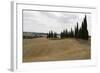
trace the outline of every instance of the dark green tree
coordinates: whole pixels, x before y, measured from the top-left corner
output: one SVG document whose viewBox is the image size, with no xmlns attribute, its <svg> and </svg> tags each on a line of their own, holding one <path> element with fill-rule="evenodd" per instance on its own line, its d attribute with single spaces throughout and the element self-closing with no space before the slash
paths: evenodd
<svg viewBox="0 0 100 73">
<path fill-rule="evenodd" d="M 51 34 L 50 33 L 50 32 L 50 30 L 47 36 L 49 39 Z"/>
<path fill-rule="evenodd" d="M 66 28 L 65 35 L 66 39 L 68 36 L 68 32 Z"/>
<path fill-rule="evenodd" d="M 66 31 L 64 29 L 63 34 L 63 38 L 66 38 Z"/>
<path fill-rule="evenodd" d="M 72 27 L 71 30 L 70 36 L 73 37 L 74 37 L 74 33 Z"/>
<path fill-rule="evenodd" d="M 87 19 L 85 14 L 85 18 L 83 20 L 82 25 L 79 30 L 78 34 L 78 38 L 86 40 L 88 40 L 89 34 L 88 36 L 87 24 Z"/>
<path fill-rule="evenodd" d="M 50 38 L 53 38 L 53 31 L 51 30 L 50 34 Z"/>
<path fill-rule="evenodd" d="M 56 37 L 57 39 L 57 33 L 55 31 L 53 35 L 55 39 Z"/>
<path fill-rule="evenodd" d="M 88 34 L 87 25 L 87 21 L 86 14 L 84 20 L 84 25 L 82 26 L 84 35 L 83 34 L 83 39 L 88 40 L 89 35 Z"/>
<path fill-rule="evenodd" d="M 61 40 L 63 37 L 63 32 L 61 32 L 60 34 Z"/>
<path fill-rule="evenodd" d="M 77 21 L 77 26 L 75 28 L 75 38 L 78 38 L 78 34 L 79 30 L 78 27 L 78 23 Z"/>
</svg>

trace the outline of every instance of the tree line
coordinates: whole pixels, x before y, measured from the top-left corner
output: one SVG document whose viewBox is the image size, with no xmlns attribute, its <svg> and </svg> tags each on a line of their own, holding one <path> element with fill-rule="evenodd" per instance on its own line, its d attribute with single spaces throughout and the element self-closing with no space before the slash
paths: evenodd
<svg viewBox="0 0 100 73">
<path fill-rule="evenodd" d="M 49 33 L 47 33 L 47 38 L 57 38 L 57 33 L 52 31 L 53 30 L 49 31 Z"/>
<path fill-rule="evenodd" d="M 74 38 L 81 39 L 88 40 L 89 36 L 89 34 L 87 28 L 87 21 L 86 14 L 84 18 L 85 19 L 83 19 L 81 27 L 79 29 L 78 22 L 77 23 L 77 24 L 74 29 L 74 31 L 73 31 L 72 27 L 70 31 L 66 30 L 68 29 L 63 30 L 60 34 L 60 38 L 62 39 L 67 38 Z M 47 38 L 57 38 L 57 33 L 52 31 L 53 30 L 49 31 L 49 33 L 47 33 Z"/>
</svg>

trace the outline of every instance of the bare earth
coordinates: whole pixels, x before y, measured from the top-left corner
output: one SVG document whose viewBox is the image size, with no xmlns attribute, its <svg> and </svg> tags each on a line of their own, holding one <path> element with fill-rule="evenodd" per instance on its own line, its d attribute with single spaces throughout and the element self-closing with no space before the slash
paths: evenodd
<svg viewBox="0 0 100 73">
<path fill-rule="evenodd" d="M 70 38 L 66 39 L 51 40 L 46 38 L 34 38 L 32 39 L 24 39 L 23 42 L 23 62 L 30 62 L 45 61 L 51 61 L 66 60 L 75 60 L 90 59 L 91 57 L 90 41 L 88 40 L 89 41 L 83 40 L 79 40 Z"/>
</svg>

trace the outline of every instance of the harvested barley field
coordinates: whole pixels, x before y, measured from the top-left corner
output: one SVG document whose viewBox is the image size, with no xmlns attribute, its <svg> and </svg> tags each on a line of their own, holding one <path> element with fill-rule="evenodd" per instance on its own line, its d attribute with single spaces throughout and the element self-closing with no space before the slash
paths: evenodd
<svg viewBox="0 0 100 73">
<path fill-rule="evenodd" d="M 52 39 L 48 39 L 44 37 L 40 37 L 42 38 L 25 39 L 23 39 L 23 62 L 31 62 L 46 61 L 53 61 L 68 60 L 75 60 L 90 59 L 91 57 L 91 47 L 90 40 L 81 40 L 72 38 L 62 39 L 55 39 L 57 40 Z"/>
</svg>

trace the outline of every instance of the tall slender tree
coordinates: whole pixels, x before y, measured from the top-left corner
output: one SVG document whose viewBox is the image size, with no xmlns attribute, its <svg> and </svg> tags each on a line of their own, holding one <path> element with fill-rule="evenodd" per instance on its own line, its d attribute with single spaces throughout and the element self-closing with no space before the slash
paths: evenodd
<svg viewBox="0 0 100 73">
<path fill-rule="evenodd" d="M 81 39 L 88 40 L 88 35 L 89 37 L 87 27 L 87 21 L 86 14 L 83 20 L 82 25 L 79 30 L 77 35 L 79 39 L 80 38 Z"/>
<path fill-rule="evenodd" d="M 84 20 L 84 25 L 82 27 L 84 31 L 83 30 L 84 36 L 83 34 L 83 39 L 88 40 L 88 35 L 89 37 L 87 27 L 87 21 L 86 14 Z"/>
<path fill-rule="evenodd" d="M 65 35 L 66 39 L 68 36 L 68 30 L 66 28 Z"/>
<path fill-rule="evenodd" d="M 79 30 L 78 27 L 78 23 L 77 21 L 77 26 L 75 28 L 75 38 L 78 38 L 78 34 Z"/>
<path fill-rule="evenodd" d="M 50 34 L 50 38 L 53 38 L 53 31 L 51 30 Z"/>
<path fill-rule="evenodd" d="M 70 37 L 74 37 L 74 33 L 72 27 L 71 30 Z"/>
<path fill-rule="evenodd" d="M 57 33 L 55 31 L 53 35 L 54 35 L 54 38 L 57 38 Z"/>
</svg>

